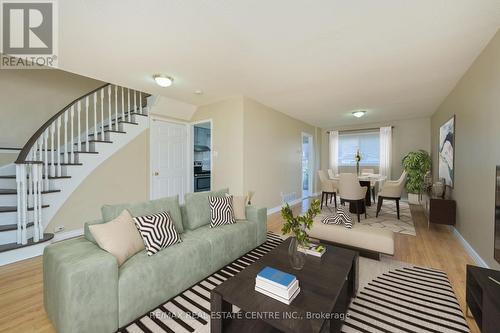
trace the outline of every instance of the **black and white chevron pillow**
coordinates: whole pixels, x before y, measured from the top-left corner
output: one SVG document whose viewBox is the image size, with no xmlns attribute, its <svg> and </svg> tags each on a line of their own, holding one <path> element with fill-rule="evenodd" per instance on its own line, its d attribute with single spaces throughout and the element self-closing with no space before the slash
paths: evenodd
<svg viewBox="0 0 500 333">
<path fill-rule="evenodd" d="M 147 251 L 148 257 L 171 245 L 181 242 L 181 240 L 175 228 L 172 218 L 168 212 L 164 211 L 164 212 L 136 217 L 134 217 L 135 224 L 143 239 Z"/>
<path fill-rule="evenodd" d="M 325 217 L 322 221 L 322 223 L 327 224 L 338 224 L 336 225 L 343 224 L 347 228 L 352 228 L 353 219 L 349 211 L 346 207 L 342 206 L 341 206 L 336 209 L 336 210 L 335 214 Z"/>
<path fill-rule="evenodd" d="M 210 209 L 210 216 L 211 220 L 210 227 L 212 228 L 217 227 L 222 225 L 231 224 L 235 223 L 235 220 L 233 206 L 233 197 L 231 196 L 222 197 L 214 196 L 210 196 L 208 197 Z"/>
</svg>

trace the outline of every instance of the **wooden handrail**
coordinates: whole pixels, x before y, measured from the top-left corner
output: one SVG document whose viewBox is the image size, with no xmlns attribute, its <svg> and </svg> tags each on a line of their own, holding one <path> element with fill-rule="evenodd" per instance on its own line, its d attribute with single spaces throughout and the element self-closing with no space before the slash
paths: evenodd
<svg viewBox="0 0 500 333">
<path fill-rule="evenodd" d="M 66 111 L 74 104 L 78 101 L 110 85 L 110 83 L 107 83 L 74 100 L 61 110 L 53 116 L 39 128 L 27 142 L 22 149 L 15 163 L 16 164 L 27 164 L 26 159 L 31 149 L 38 139 L 48 127 L 52 125 L 52 123 L 56 120 Z"/>
</svg>

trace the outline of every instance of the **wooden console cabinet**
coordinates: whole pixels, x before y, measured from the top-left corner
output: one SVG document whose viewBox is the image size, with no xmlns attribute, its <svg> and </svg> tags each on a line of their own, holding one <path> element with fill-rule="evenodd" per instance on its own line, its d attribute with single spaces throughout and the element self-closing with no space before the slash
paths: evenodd
<svg viewBox="0 0 500 333">
<path fill-rule="evenodd" d="M 469 265 L 467 265 L 466 282 L 466 301 L 468 309 L 472 314 L 476 322 L 482 333 L 498 333 L 500 328 L 500 284 L 492 280 L 491 277 L 500 283 L 500 271 L 493 270 Z"/>
<path fill-rule="evenodd" d="M 428 222 L 429 227 L 431 223 L 438 224 L 451 225 L 455 225 L 456 221 L 456 201 L 451 199 L 446 199 L 434 196 L 430 194 L 422 194 L 422 203 L 426 217 L 427 215 Z"/>
</svg>

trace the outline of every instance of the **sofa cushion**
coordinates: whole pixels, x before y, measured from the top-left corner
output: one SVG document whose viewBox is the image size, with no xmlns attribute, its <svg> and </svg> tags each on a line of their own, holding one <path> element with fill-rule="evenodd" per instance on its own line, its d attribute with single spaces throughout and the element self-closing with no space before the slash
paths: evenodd
<svg viewBox="0 0 500 333">
<path fill-rule="evenodd" d="M 176 231 L 171 217 L 168 212 L 161 212 L 161 213 L 139 216 L 133 218 L 147 251 L 148 256 L 153 255 L 164 249 L 181 241 L 179 235 Z"/>
<path fill-rule="evenodd" d="M 89 226 L 90 231 L 100 247 L 101 248 L 115 256 L 118 262 L 118 266 L 120 266 L 130 257 L 136 253 L 144 249 L 144 242 L 135 225 L 131 215 L 127 210 L 124 210 L 118 217 L 108 223 L 100 224 L 96 224 Z"/>
<path fill-rule="evenodd" d="M 119 317 L 119 328 L 137 318 L 140 314 L 144 314 L 197 282 L 212 273 L 209 263 L 211 256 L 210 243 L 202 239 L 194 238 L 184 232 L 181 236 L 182 242 L 174 245 L 152 256 L 147 256 L 145 251 L 140 252 L 133 256 L 120 267 L 118 287 Z"/>
<path fill-rule="evenodd" d="M 89 241 L 97 245 L 97 243 L 95 239 L 90 231 L 89 227 L 92 225 L 100 224 L 104 223 L 102 219 L 98 219 L 100 220 L 95 220 L 87 222 L 84 223 L 84 237 Z"/>
<path fill-rule="evenodd" d="M 131 213 L 133 217 L 158 213 L 165 211 L 168 211 L 174 222 L 175 227 L 178 233 L 182 233 L 184 231 L 180 209 L 178 195 L 168 197 L 137 203 L 130 204 L 128 203 L 124 204 L 106 205 L 102 206 L 101 209 L 102 217 L 104 222 L 107 222 L 117 217 L 125 208 Z"/>
<path fill-rule="evenodd" d="M 208 225 L 203 226 L 192 231 L 187 231 L 189 237 L 207 241 L 209 242 L 211 250 L 211 258 L 210 262 L 212 271 L 216 271 L 254 248 L 260 244 L 257 240 L 258 235 L 257 232 L 258 227 L 257 222 L 251 221 L 237 221 L 236 223 L 222 226 L 216 228 L 212 228 Z"/>
<path fill-rule="evenodd" d="M 232 196 L 233 200 L 233 206 L 234 218 L 237 220 L 245 220 L 247 219 L 246 214 L 246 201 L 247 197 L 245 196 Z M 226 194 L 227 197 L 230 194 Z"/>
<path fill-rule="evenodd" d="M 206 225 L 210 223 L 210 210 L 208 200 L 208 196 L 225 196 L 226 193 L 228 193 L 228 189 L 224 189 L 216 191 L 199 192 L 193 193 L 185 193 L 185 207 L 186 217 L 183 221 L 185 229 L 189 230 L 193 230 L 199 227 Z"/>
</svg>

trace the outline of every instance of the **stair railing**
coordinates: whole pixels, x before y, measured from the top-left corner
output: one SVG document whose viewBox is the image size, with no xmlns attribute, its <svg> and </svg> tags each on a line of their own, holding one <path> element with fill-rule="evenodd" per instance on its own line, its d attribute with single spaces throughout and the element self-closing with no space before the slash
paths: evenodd
<svg viewBox="0 0 500 333">
<path fill-rule="evenodd" d="M 42 194 L 50 189 L 49 180 L 63 176 L 63 166 L 76 163 L 76 155 L 82 151 L 82 144 L 87 152 L 90 148 L 89 137 L 93 134 L 93 140 L 105 140 L 105 128 L 112 130 L 118 130 L 119 121 L 131 120 L 132 114 L 144 114 L 145 110 L 142 99 L 149 96 L 142 92 L 110 84 L 105 84 L 80 97 L 73 101 L 53 116 L 36 131 L 23 147 L 16 161 L 17 207 L 17 244 L 28 244 L 28 212 L 33 210 L 33 243 L 43 239 L 44 229 L 42 218 Z"/>
</svg>

